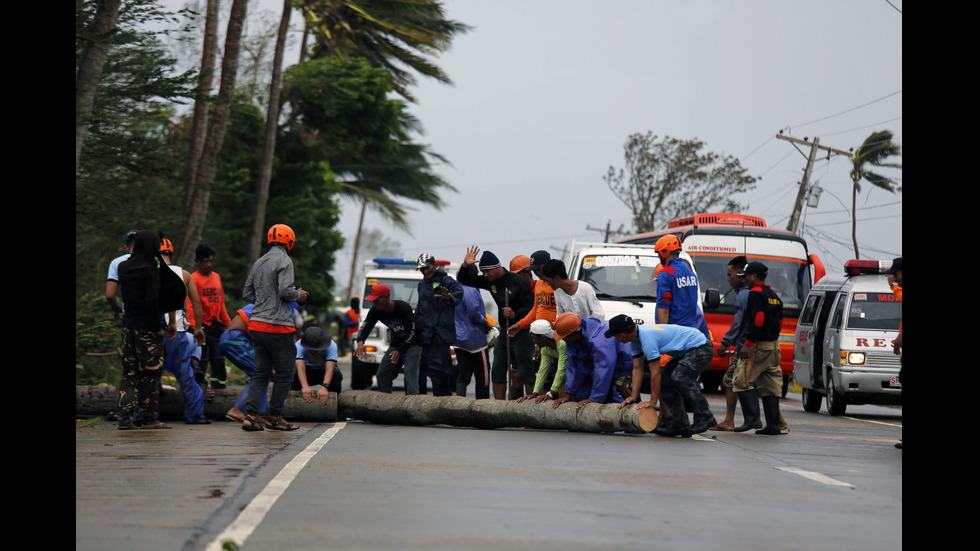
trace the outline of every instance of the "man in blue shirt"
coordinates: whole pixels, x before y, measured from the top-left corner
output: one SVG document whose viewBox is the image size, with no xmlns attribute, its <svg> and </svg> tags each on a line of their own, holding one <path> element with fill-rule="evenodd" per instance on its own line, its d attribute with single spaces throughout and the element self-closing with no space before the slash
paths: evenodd
<svg viewBox="0 0 980 551">
<path fill-rule="evenodd" d="M 738 362 L 738 357 L 744 338 L 746 328 L 744 317 L 749 290 L 742 277 L 738 275 L 748 262 L 746 256 L 735 256 L 727 265 L 726 278 L 735 294 L 733 302 L 734 313 L 731 325 L 729 329 L 722 338 L 716 352 L 719 358 L 729 358 L 729 367 L 723 378 L 722 383 L 726 396 L 726 414 L 724 420 L 708 430 L 715 431 L 734 431 L 734 416 L 738 398 L 732 387 L 735 368 Z M 734 347 L 733 353 L 729 354 L 728 349 Z"/>
<path fill-rule="evenodd" d="M 342 372 L 337 368 L 338 354 L 338 347 L 324 328 L 317 326 L 310 326 L 305 329 L 302 338 L 295 343 L 296 353 L 296 374 L 291 390 L 301 390 L 304 401 L 312 403 L 313 393 L 312 385 L 321 385 L 316 392 L 320 405 L 326 405 L 330 390 L 338 394 L 341 390 Z"/>
<path fill-rule="evenodd" d="M 659 239 L 655 245 L 655 249 L 663 266 L 656 277 L 657 283 L 657 324 L 676 324 L 699 329 L 710 342 L 710 333 L 699 303 L 699 284 L 697 276 L 680 256 L 681 246 L 679 239 L 673 235 L 668 235 Z"/>
<path fill-rule="evenodd" d="M 624 400 L 624 404 L 638 402 L 643 371 L 643 361 L 647 362 L 651 375 L 651 400 L 647 403 L 639 403 L 638 408 L 652 407 L 658 399 L 669 408 L 670 415 L 663 414 L 654 433 L 663 436 L 679 436 L 686 437 L 706 431 L 717 423 L 707 402 L 700 390 L 697 378 L 710 362 L 714 353 L 712 343 L 700 332 L 693 328 L 670 324 L 638 325 L 629 317 L 621 313 L 610 320 L 605 335 L 614 338 L 621 343 L 628 343 L 633 359 L 633 380 L 638 382 L 633 386 L 632 395 Z M 694 425 L 690 424 L 684 406 L 684 397 L 690 401 L 694 410 Z M 671 356 L 671 360 L 661 370 L 660 357 L 665 354 Z"/>
</svg>

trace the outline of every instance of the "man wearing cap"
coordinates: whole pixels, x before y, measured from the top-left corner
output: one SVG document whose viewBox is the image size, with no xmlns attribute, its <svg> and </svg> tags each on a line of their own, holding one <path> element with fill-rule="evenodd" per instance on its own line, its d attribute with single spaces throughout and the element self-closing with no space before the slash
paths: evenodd
<svg viewBox="0 0 980 551">
<path fill-rule="evenodd" d="M 315 393 L 321 406 L 326 404 L 330 391 L 340 393 L 342 386 L 342 372 L 336 368 L 338 359 L 338 347 L 332 339 L 326 329 L 318 326 L 309 326 L 304 330 L 303 337 L 295 343 L 296 353 L 296 376 L 290 390 L 301 390 L 303 398 L 307 403 L 311 403 L 314 395 L 311 385 L 321 385 Z"/>
<path fill-rule="evenodd" d="M 105 296 L 113 312 L 113 317 L 116 321 L 120 320 L 123 309 L 118 303 L 116 298 L 119 285 L 119 279 L 118 268 L 120 263 L 128 259 L 131 254 L 138 230 L 129 230 L 124 237 L 124 245 L 126 253 L 115 258 L 111 261 L 108 269 Z"/>
<path fill-rule="evenodd" d="M 900 303 L 902 302 L 902 257 L 898 257 L 893 260 L 892 265 L 888 270 L 884 272 L 888 278 L 888 282 L 893 292 Z M 893 342 L 893 347 L 895 354 L 899 355 L 900 359 L 899 382 L 901 385 L 903 368 L 902 359 L 902 354 L 903 350 L 902 343 L 902 323 L 900 322 L 898 335 Z M 895 444 L 895 448 L 902 449 L 902 440 Z"/>
<path fill-rule="evenodd" d="M 533 280 L 532 291 L 534 298 L 534 303 L 528 315 L 518 321 L 510 327 L 509 334 L 514 335 L 522 329 L 529 329 L 532 323 L 537 320 L 542 320 L 553 323 L 557 315 L 553 288 L 543 279 L 542 268 L 547 261 L 552 260 L 548 251 L 540 250 L 533 253 L 531 257 L 516 257 L 514 258 L 528 258 L 528 265 L 522 269 L 526 270 L 529 274 L 534 274 L 539 279 Z M 512 272 L 514 267 L 512 262 Z"/>
<path fill-rule="evenodd" d="M 502 267 L 497 257 L 491 251 L 484 251 L 477 264 L 478 247 L 474 246 L 468 248 L 458 274 L 460 283 L 473 287 L 482 288 L 489 291 L 495 302 L 507 328 L 526 316 L 530 312 L 534 299 L 527 281 L 520 275 L 513 273 Z M 533 391 L 534 375 L 532 359 L 533 351 L 533 342 L 528 330 L 520 330 L 514 337 L 504 336 L 496 341 L 491 372 L 492 391 L 495 399 L 502 400 L 506 398 L 506 391 L 508 370 L 512 367 L 518 371 L 525 386 L 526 393 Z"/>
<path fill-rule="evenodd" d="M 725 419 L 708 430 L 715 431 L 731 431 L 735 428 L 734 417 L 738 399 L 732 388 L 732 381 L 738 361 L 738 354 L 744 340 L 746 318 L 744 316 L 748 293 L 748 288 L 743 278 L 738 275 L 748 262 L 745 256 L 740 255 L 733 258 L 728 262 L 726 270 L 726 278 L 735 294 L 733 302 L 734 314 L 729 330 L 724 334 L 717 349 L 718 357 L 729 359 L 729 366 L 723 378 L 722 383 L 726 398 L 726 410 Z M 728 349 L 734 347 L 733 353 L 729 354 Z"/>
<path fill-rule="evenodd" d="M 421 336 L 422 350 L 420 361 L 420 393 L 425 393 L 426 377 L 432 378 L 433 396 L 451 396 L 456 388 L 456 372 L 452 363 L 451 346 L 456 343 L 455 307 L 463 301 L 463 288 L 454 278 L 437 268 L 434 256 L 429 253 L 422 253 L 418 259 L 417 266 L 423 277 L 418 284 L 418 300 L 415 311 L 415 315 Z"/>
<path fill-rule="evenodd" d="M 754 261 L 748 263 L 738 275 L 745 278 L 745 282 L 749 289 L 745 314 L 747 325 L 744 342 L 739 353 L 739 359 L 733 379 L 733 389 L 738 396 L 744 419 L 743 425 L 735 428 L 735 432 L 743 432 L 761 425 L 759 410 L 759 399 L 761 395 L 766 425 L 755 434 L 781 435 L 779 403 L 782 389 L 782 373 L 780 367 L 780 350 L 778 341 L 783 313 L 782 301 L 765 281 L 769 270 L 762 262 Z"/>
<path fill-rule="evenodd" d="M 392 394 L 392 382 L 397 375 L 399 363 L 403 365 L 405 388 L 405 395 L 419 394 L 419 363 L 422 351 L 422 341 L 415 315 L 410 304 L 402 300 L 391 300 L 389 287 L 381 283 L 377 283 L 372 286 L 369 294 L 365 299 L 365 303 L 372 302 L 356 340 L 355 356 L 362 356 L 365 350 L 365 342 L 376 323 L 381 322 L 389 328 L 391 339 L 388 349 L 382 358 L 377 374 L 378 391 Z"/>
<path fill-rule="evenodd" d="M 565 395 L 558 398 L 553 407 L 557 407 L 570 400 L 577 400 L 579 408 L 591 402 L 602 403 L 623 402 L 622 394 L 614 383 L 620 381 L 627 386 L 631 386 L 629 379 L 632 373 L 633 364 L 629 349 L 625 344 L 617 341 L 609 331 L 609 322 L 593 318 L 582 318 L 575 314 L 567 312 L 557 316 L 554 326 L 555 341 L 565 341 L 567 360 L 565 383 Z"/>
<path fill-rule="evenodd" d="M 533 392 L 519 398 L 517 402 L 522 402 L 533 397 L 536 403 L 540 403 L 548 399 L 555 399 L 564 394 L 563 390 L 567 366 L 567 345 L 565 341 L 556 341 L 552 324 L 545 320 L 536 320 L 531 325 L 529 329 L 536 346 L 540 351 L 541 359 L 534 386 Z M 555 367 L 554 376 L 549 389 L 545 392 L 545 388 L 548 384 L 549 373 L 554 365 Z"/>
<path fill-rule="evenodd" d="M 618 342 L 628 344 L 633 359 L 632 368 L 632 378 L 636 381 L 642 381 L 644 360 L 651 373 L 650 383 L 651 401 L 639 403 L 638 408 L 651 407 L 659 400 L 669 408 L 670 415 L 662 415 L 654 433 L 663 436 L 679 436 L 686 437 L 706 431 L 717 423 L 707 401 L 699 389 L 698 378 L 710 362 L 714 354 L 713 345 L 701 332 L 694 328 L 672 324 L 637 325 L 631 317 L 621 314 L 611 319 L 606 335 L 614 336 Z M 624 400 L 623 405 L 640 401 L 640 384 L 635 384 L 632 390 L 632 395 Z M 693 426 L 688 420 L 684 404 L 685 398 L 693 405 L 694 421 Z M 660 359 L 661 355 L 668 355 L 672 358 L 661 368 Z"/>
</svg>

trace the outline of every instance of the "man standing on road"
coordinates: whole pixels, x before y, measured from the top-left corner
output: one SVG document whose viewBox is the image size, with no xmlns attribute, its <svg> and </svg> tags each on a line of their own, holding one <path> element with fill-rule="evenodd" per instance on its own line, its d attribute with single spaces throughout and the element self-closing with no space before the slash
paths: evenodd
<svg viewBox="0 0 980 551">
<path fill-rule="evenodd" d="M 707 401 L 699 389 L 698 377 L 711 361 L 713 354 L 712 344 L 701 332 L 689 327 L 672 324 L 638 325 L 626 315 L 620 314 L 610 320 L 607 335 L 614 336 L 620 343 L 628 343 L 633 357 L 633 380 L 642 381 L 643 363 L 647 363 L 650 373 L 651 401 L 639 403 L 638 408 L 651 407 L 659 400 L 669 408 L 670 415 L 662 414 L 654 433 L 663 436 L 679 436 L 686 437 L 706 431 L 717 423 Z M 630 397 L 623 404 L 640 402 L 640 385 L 635 384 Z M 694 406 L 694 425 L 689 422 L 684 406 L 685 398 Z M 668 355 L 672 358 L 661 368 L 661 355 Z"/>
<path fill-rule="evenodd" d="M 117 295 L 119 287 L 119 279 L 118 268 L 120 264 L 131 256 L 136 236 L 138 232 L 137 230 L 129 230 L 124 237 L 124 244 L 126 253 L 117 257 L 111 261 L 108 269 L 105 296 L 113 312 L 113 317 L 117 322 L 121 317 L 123 310 L 117 300 Z"/>
<path fill-rule="evenodd" d="M 747 303 L 748 289 L 743 278 L 738 275 L 748 262 L 745 256 L 737 256 L 728 262 L 726 278 L 735 294 L 733 302 L 734 314 L 730 328 L 721 339 L 717 352 L 719 358 L 729 358 L 729 367 L 724 376 L 722 382 L 726 399 L 726 415 L 722 421 L 708 430 L 714 431 L 734 431 L 734 416 L 738 400 L 737 396 L 732 388 L 732 382 L 746 328 L 744 314 Z M 734 347 L 734 354 L 728 354 L 729 347 Z"/>
<path fill-rule="evenodd" d="M 746 310 L 747 328 L 733 380 L 733 390 L 737 393 L 745 421 L 742 426 L 735 428 L 735 432 L 744 432 L 761 424 L 758 399 L 761 395 L 766 426 L 756 431 L 756 434 L 781 435 L 779 401 L 782 388 L 782 373 L 780 367 L 780 352 L 778 339 L 783 315 L 782 301 L 765 281 L 769 270 L 762 262 L 752 261 L 738 275 L 744 278 L 749 290 Z"/>
<path fill-rule="evenodd" d="M 550 259 L 542 266 L 542 274 L 545 281 L 553 288 L 556 311 L 556 317 L 566 312 L 572 312 L 582 318 L 593 318 L 601 320 L 605 320 L 604 310 L 596 295 L 595 290 L 589 283 L 578 280 L 569 279 L 564 262 L 559 259 Z"/>
<path fill-rule="evenodd" d="M 893 260 L 892 265 L 885 273 L 888 277 L 889 283 L 894 294 L 900 303 L 902 302 L 903 289 L 902 284 L 902 257 L 898 257 Z M 902 372 L 903 370 L 902 357 L 903 348 L 902 343 L 902 324 L 900 321 L 898 337 L 893 341 L 893 347 L 895 354 L 899 355 L 900 360 L 899 383 L 902 384 Z M 899 442 L 895 444 L 895 448 L 902 449 L 901 437 Z"/>
<path fill-rule="evenodd" d="M 657 324 L 675 324 L 699 329 L 710 342 L 710 332 L 699 303 L 699 284 L 697 276 L 680 256 L 681 246 L 679 239 L 674 235 L 667 235 L 660 238 L 654 246 L 663 267 L 657 275 Z"/>
<path fill-rule="evenodd" d="M 479 275 L 477 268 L 478 247 L 474 246 L 468 248 L 458 273 L 460 284 L 486 289 L 490 292 L 507 327 L 523 318 L 530 312 L 534 299 L 529 285 L 523 277 L 502 267 L 498 258 L 491 251 L 484 251 L 479 260 Z M 527 394 L 533 390 L 534 376 L 532 359 L 533 353 L 533 341 L 528 330 L 524 329 L 512 337 L 502 334 L 494 346 L 494 356 L 491 371 L 492 392 L 496 400 L 506 400 L 507 375 L 511 366 L 519 372 Z"/>
<path fill-rule="evenodd" d="M 452 362 L 451 345 L 456 343 L 455 309 L 463 300 L 463 288 L 457 281 L 437 267 L 434 256 L 429 253 L 423 253 L 419 256 L 417 264 L 423 278 L 418 284 L 418 300 L 415 311 L 423 345 L 420 366 L 421 379 L 419 383 L 421 393 L 425 385 L 425 377 L 432 379 L 433 396 L 451 396 L 456 389 L 456 372 Z"/>
<path fill-rule="evenodd" d="M 213 397 L 213 390 L 226 388 L 227 370 L 220 349 L 220 338 L 230 321 L 226 306 L 222 280 L 219 274 L 212 269 L 216 252 L 212 247 L 206 244 L 200 244 L 195 251 L 195 261 L 197 269 L 192 275 L 199 292 L 203 308 L 203 319 L 196 319 L 193 314 L 189 316 L 189 322 L 195 327 L 203 327 L 207 341 L 203 344 L 200 377 L 204 378 L 203 383 L 209 383 L 211 390 L 206 393 L 206 401 Z M 209 369 L 211 375 L 209 380 L 205 379 Z"/>
<path fill-rule="evenodd" d="M 264 426 L 258 421 L 261 394 L 268 392 L 269 381 L 275 373 L 271 397 L 269 401 L 269 429 L 291 431 L 300 427 L 285 421 L 282 416 L 285 400 L 290 389 L 295 369 L 295 326 L 291 302 L 305 303 L 309 291 L 294 286 L 294 265 L 288 253 L 294 246 L 296 238 L 292 229 L 284 224 L 275 224 L 268 230 L 267 239 L 270 247 L 268 252 L 258 259 L 253 266 L 244 286 L 242 298 L 255 304 L 249 321 L 249 333 L 254 349 L 256 370 L 250 382 L 246 404 L 246 415 L 242 425 L 244 431 L 262 431 Z"/>
<path fill-rule="evenodd" d="M 415 315 L 410 304 L 402 300 L 391 300 L 389 286 L 377 282 L 371 288 L 364 302 L 373 302 L 356 339 L 355 356 L 362 357 L 365 351 L 365 341 L 378 321 L 389 328 L 391 335 L 389 347 L 383 356 L 377 372 L 378 391 L 391 394 L 393 380 L 397 375 L 399 362 L 404 362 L 403 369 L 406 395 L 419 394 L 419 364 L 422 351 L 422 340 Z"/>
</svg>

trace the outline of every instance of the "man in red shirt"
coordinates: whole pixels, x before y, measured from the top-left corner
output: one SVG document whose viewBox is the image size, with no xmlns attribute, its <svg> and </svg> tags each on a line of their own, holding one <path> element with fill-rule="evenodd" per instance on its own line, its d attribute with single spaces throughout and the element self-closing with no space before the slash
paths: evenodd
<svg viewBox="0 0 980 551">
<path fill-rule="evenodd" d="M 188 317 L 192 327 L 203 327 L 206 339 L 201 351 L 200 371 L 195 374 L 199 383 L 207 387 L 210 381 L 210 390 L 226 388 L 227 372 L 223 356 L 219 348 L 220 337 L 231 320 L 226 308 L 224 291 L 220 275 L 212 270 L 216 250 L 206 244 L 202 244 L 197 247 L 195 254 L 196 271 L 191 274 L 199 292 L 203 309 L 203 324 L 198 325 L 192 314 L 192 308 L 187 308 Z M 213 397 L 213 392 L 206 392 L 205 401 Z M 209 365 L 211 374 L 209 382 L 206 377 Z"/>
</svg>

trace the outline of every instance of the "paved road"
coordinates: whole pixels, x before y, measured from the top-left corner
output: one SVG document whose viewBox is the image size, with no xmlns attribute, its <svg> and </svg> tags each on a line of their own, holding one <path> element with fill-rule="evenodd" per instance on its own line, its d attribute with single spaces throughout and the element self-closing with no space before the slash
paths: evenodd
<svg viewBox="0 0 980 551">
<path fill-rule="evenodd" d="M 781 403 L 792 432 L 778 437 L 723 433 L 689 439 L 666 439 L 654 435 L 590 434 L 519 429 L 485 430 L 447 427 L 409 427 L 362 423 L 305 424 L 296 432 L 245 433 L 233 422 L 219 421 L 207 426 L 175 425 L 174 430 L 120 431 L 106 421 L 76 428 L 76 549 L 214 550 L 226 538 L 243 544 L 241 549 L 612 549 L 731 549 L 854 550 L 900 549 L 902 545 L 902 451 L 892 447 L 901 434 L 901 409 L 852 405 L 844 418 L 803 412 L 796 394 Z M 725 409 L 721 394 L 708 399 L 719 419 Z"/>
</svg>

